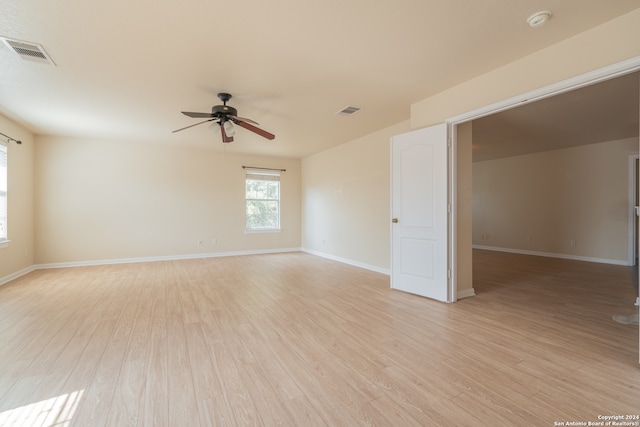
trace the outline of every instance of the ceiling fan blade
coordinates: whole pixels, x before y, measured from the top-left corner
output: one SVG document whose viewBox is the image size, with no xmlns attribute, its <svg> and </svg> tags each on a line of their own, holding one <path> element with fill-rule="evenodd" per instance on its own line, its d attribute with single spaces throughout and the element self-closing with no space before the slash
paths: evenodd
<svg viewBox="0 0 640 427">
<path fill-rule="evenodd" d="M 196 118 L 208 118 L 213 117 L 215 116 L 211 113 L 190 112 L 184 112 L 184 111 L 181 113 L 189 117 Z"/>
<path fill-rule="evenodd" d="M 232 115 L 228 115 L 228 117 L 238 121 L 250 123 L 255 125 L 259 125 L 259 123 L 247 118 L 240 117 Z"/>
<path fill-rule="evenodd" d="M 233 136 L 228 136 L 221 122 L 220 127 L 221 132 L 222 136 L 222 140 L 224 144 L 225 143 L 233 142 L 234 140 Z"/>
<path fill-rule="evenodd" d="M 246 122 L 244 122 L 239 120 L 235 122 L 236 124 L 261 136 L 270 140 L 273 140 L 275 137 L 275 135 L 254 126 Z"/>
<path fill-rule="evenodd" d="M 213 118 L 210 118 L 210 119 L 199 122 L 192 125 L 187 126 L 173 131 L 171 132 L 174 133 L 190 128 L 206 122 L 209 122 L 217 119 Z"/>
</svg>

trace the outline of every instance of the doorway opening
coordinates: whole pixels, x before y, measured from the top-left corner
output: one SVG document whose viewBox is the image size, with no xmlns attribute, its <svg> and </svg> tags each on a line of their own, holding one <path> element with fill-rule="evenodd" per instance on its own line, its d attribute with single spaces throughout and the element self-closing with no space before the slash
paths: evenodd
<svg viewBox="0 0 640 427">
<path fill-rule="evenodd" d="M 495 114 L 512 110 L 509 115 L 513 116 L 519 114 L 517 107 L 524 105 L 532 104 L 536 101 L 548 100 L 547 104 L 551 105 L 559 103 L 555 96 L 571 92 L 575 92 L 569 95 L 582 95 L 575 89 L 590 88 L 598 83 L 607 82 L 623 76 L 629 79 L 634 79 L 637 85 L 639 79 L 637 71 L 640 67 L 640 57 L 633 60 L 620 64 L 564 82 L 559 83 L 552 88 L 544 88 L 539 91 L 496 104 L 450 119 L 450 127 L 453 138 L 453 152 L 451 164 L 452 170 L 461 165 L 456 165 L 458 153 L 458 144 L 456 140 L 457 126 L 469 122 L 474 126 L 482 120 L 488 123 L 495 119 Z M 558 149 L 547 145 L 528 147 L 524 144 L 519 145 L 507 144 L 500 147 L 493 147 L 494 152 L 485 150 L 484 155 L 494 156 L 497 151 L 506 151 L 508 155 L 512 157 L 535 154 L 536 151 L 552 151 Z M 495 249 L 501 247 L 495 240 L 491 232 L 477 229 L 474 224 L 470 231 L 473 235 L 473 246 L 491 246 Z M 458 233 L 459 224 L 452 224 L 451 240 L 452 246 L 450 255 L 454 271 L 458 272 L 464 269 L 471 270 L 471 265 L 458 265 L 457 250 L 456 246 L 461 242 L 461 237 Z M 454 178 L 451 198 L 455 203 L 454 210 L 456 218 L 460 207 L 456 205 L 465 203 L 457 199 L 457 192 L 461 185 L 454 180 L 462 174 L 457 170 L 451 174 Z M 533 243 L 536 236 L 530 236 L 523 230 L 524 236 L 519 236 L 521 243 Z M 603 261 L 597 256 L 578 256 L 577 259 Z M 576 239 L 567 239 L 567 245 L 578 245 L 589 242 L 582 242 Z M 453 284 L 454 294 L 459 295 L 457 279 L 457 273 Z M 624 237 L 624 245 L 626 251 L 628 237 L 631 231 L 626 230 Z M 638 108 L 638 91 L 636 86 L 635 95 L 635 112 Z M 477 143 L 474 130 L 474 158 L 477 150 Z M 620 264 L 627 265 L 628 253 Z M 527 247 L 517 248 L 527 254 Z M 512 249 L 506 245 L 502 244 L 503 249 Z M 536 106 L 532 106 L 528 111 L 535 110 Z M 588 101 L 581 100 L 582 104 L 588 104 Z M 595 144 L 599 141 L 590 141 L 589 144 Z M 550 251 L 538 250 L 542 254 Z M 637 142 L 634 148 L 637 156 Z M 638 112 L 635 115 L 637 124 Z M 461 231 L 467 234 L 467 229 Z M 473 296 L 473 287 L 470 292 Z M 638 127 L 636 124 L 636 137 Z M 515 149 L 524 151 L 516 152 Z M 624 222 L 628 223 L 626 217 Z M 473 203 L 468 199 L 469 204 Z M 624 210 L 626 211 L 627 201 Z M 543 142 L 547 143 L 546 138 Z M 614 108 L 610 106 L 606 108 Z"/>
</svg>

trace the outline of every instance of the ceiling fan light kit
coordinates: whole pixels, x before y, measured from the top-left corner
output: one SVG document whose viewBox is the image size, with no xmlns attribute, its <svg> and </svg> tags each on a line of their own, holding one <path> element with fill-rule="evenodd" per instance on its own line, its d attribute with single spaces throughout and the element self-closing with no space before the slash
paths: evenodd
<svg viewBox="0 0 640 427">
<path fill-rule="evenodd" d="M 227 93 L 218 93 L 218 97 L 223 103 L 223 105 L 216 105 L 212 107 L 211 113 L 189 112 L 182 111 L 182 114 L 192 118 L 207 118 L 204 121 L 172 131 L 174 133 L 208 122 L 212 122 L 217 123 L 220 127 L 223 143 L 233 142 L 235 133 L 234 124 L 244 128 L 265 138 L 271 140 L 275 139 L 275 135 L 256 127 L 258 123 L 250 119 L 244 118 L 237 116 L 237 108 L 225 105 L 233 96 Z"/>
<path fill-rule="evenodd" d="M 225 132 L 228 136 L 233 136 L 235 133 L 235 129 L 233 126 L 231 121 L 225 121 L 223 125 Z"/>
</svg>

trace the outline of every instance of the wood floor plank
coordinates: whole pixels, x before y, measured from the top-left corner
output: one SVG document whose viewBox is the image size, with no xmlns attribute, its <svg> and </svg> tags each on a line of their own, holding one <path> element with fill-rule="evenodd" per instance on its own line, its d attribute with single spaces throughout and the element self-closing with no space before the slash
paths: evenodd
<svg viewBox="0 0 640 427">
<path fill-rule="evenodd" d="M 226 347 L 224 343 L 211 344 L 212 357 L 216 373 L 220 379 L 225 391 L 226 400 L 231 411 L 236 425 L 263 425 L 263 422 L 247 388 L 241 377 L 237 361 Z"/>
<path fill-rule="evenodd" d="M 291 413 L 294 419 L 300 419 L 302 415 L 306 416 L 312 411 L 307 406 L 308 403 L 319 418 L 311 424 L 318 425 L 358 425 L 355 419 L 359 418 L 358 413 L 351 413 L 347 408 L 353 405 L 353 398 L 345 394 L 344 386 L 330 367 L 318 360 L 312 361 L 305 360 L 297 351 L 297 341 L 283 340 L 284 345 L 273 347 L 280 360 L 287 360 L 286 368 L 290 375 L 294 377 L 298 385 L 304 394 L 304 399 L 295 398 L 283 403 L 287 409 L 291 407 L 290 402 L 303 403 L 304 414 Z M 347 398 L 346 402 L 340 399 Z"/>
<path fill-rule="evenodd" d="M 271 377 L 267 376 L 262 368 L 262 364 L 258 363 L 245 363 L 239 374 L 245 386 L 257 411 L 260 415 L 261 422 L 266 426 L 278 426 L 293 425 L 294 420 L 290 417 L 289 413 L 282 408 L 282 403 L 292 399 L 281 400 L 276 398 L 279 390 L 276 389 L 278 382 L 273 382 Z M 303 396 L 301 393 L 296 397 Z"/>
<path fill-rule="evenodd" d="M 173 313 L 169 310 L 167 325 L 167 340 L 168 346 L 167 377 L 168 379 L 167 390 L 171 390 L 171 397 L 168 402 L 169 425 L 182 425 L 199 426 L 198 406 L 193 385 L 194 382 L 189 360 L 188 350 L 182 317 L 180 313 Z"/>
<path fill-rule="evenodd" d="M 255 363 L 251 363 L 243 364 L 243 366 L 252 366 L 252 373 L 259 374 L 267 381 L 272 392 L 272 400 L 274 396 L 280 403 L 304 395 L 299 387 L 283 365 L 274 354 L 271 350 L 268 343 L 258 329 L 261 326 L 247 323 L 240 326 L 239 331 L 240 336 L 243 341 L 251 343 L 252 352 L 255 357 Z"/>
<path fill-rule="evenodd" d="M 106 348 L 101 360 L 98 364 L 95 375 L 91 383 L 84 392 L 82 397 L 82 401 L 74 418 L 73 426 L 105 426 L 111 411 L 111 404 L 117 389 L 118 374 L 121 368 L 126 350 L 127 343 L 121 340 L 117 341 L 110 341 Z"/>
<path fill-rule="evenodd" d="M 476 250 L 474 254 L 474 288 L 477 296 L 449 305 L 390 289 L 388 276 L 303 253 L 289 253 L 39 270 L 0 287 L 0 425 L 19 420 L 22 424 L 90 426 L 193 426 L 280 425 L 284 426 L 467 425 L 552 425 L 557 421 L 597 421 L 597 414 L 640 413 L 640 370 L 638 364 L 638 327 L 612 322 L 611 315 L 633 313 L 637 282 L 633 268 Z"/>
<path fill-rule="evenodd" d="M 320 412 L 314 407 L 306 396 L 301 396 L 283 403 L 282 406 L 289 416 L 293 421 L 292 426 L 308 426 L 312 427 L 321 426 L 330 426 L 321 412 Z M 344 425 L 349 425 L 345 423 Z"/>
<path fill-rule="evenodd" d="M 368 424 L 371 425 L 400 425 L 409 427 L 414 426 L 416 427 L 423 426 L 406 411 L 400 407 L 389 397 L 385 395 L 367 403 L 364 410 L 370 420 Z"/>
<path fill-rule="evenodd" d="M 168 357 L 168 347 L 167 340 L 163 338 L 152 338 L 149 344 L 145 376 L 146 382 L 141 402 L 140 415 L 138 419 L 137 425 L 141 427 L 170 427 L 168 410 L 169 404 L 168 373 L 167 369 Z"/>
<path fill-rule="evenodd" d="M 134 427 L 138 424 L 139 414 L 143 406 L 144 391 L 147 386 L 147 382 L 148 347 L 151 343 L 150 336 L 152 311 L 153 305 L 144 303 L 138 305 L 134 322 L 128 341 L 123 363 L 119 372 L 116 392 L 111 403 L 110 417 L 106 420 L 108 425 L 132 426 Z M 140 301 L 148 301 L 151 297 L 149 287 L 140 286 L 143 290 L 140 295 Z"/>
</svg>

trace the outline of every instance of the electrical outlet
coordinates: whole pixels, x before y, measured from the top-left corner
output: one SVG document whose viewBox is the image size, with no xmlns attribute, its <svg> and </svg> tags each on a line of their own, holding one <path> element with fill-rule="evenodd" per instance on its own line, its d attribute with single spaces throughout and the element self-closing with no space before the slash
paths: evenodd
<svg viewBox="0 0 640 427">
<path fill-rule="evenodd" d="M 200 240 L 199 239 L 197 243 L 199 246 L 203 246 L 204 245 L 204 241 L 201 239 Z"/>
<path fill-rule="evenodd" d="M 213 246 L 217 245 L 217 240 L 216 238 L 212 238 L 211 241 L 211 245 Z"/>
<path fill-rule="evenodd" d="M 576 242 L 575 240 L 571 240 L 570 242 L 570 246 L 574 247 L 576 246 Z"/>
<path fill-rule="evenodd" d="M 532 241 L 532 240 L 531 236 L 527 236 L 526 238 L 526 242 L 529 243 L 533 242 Z"/>
</svg>

